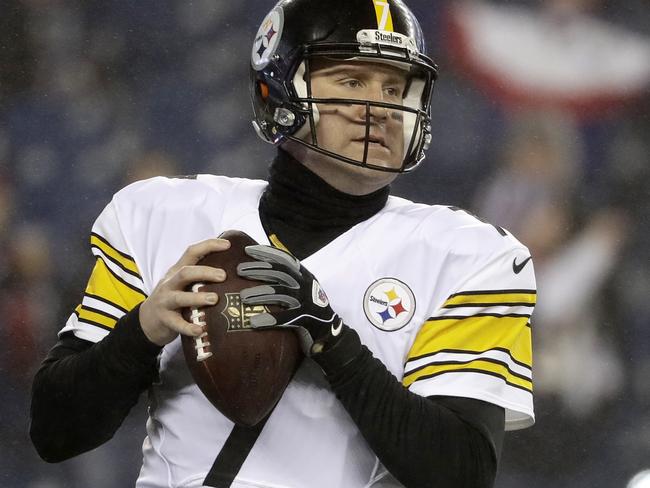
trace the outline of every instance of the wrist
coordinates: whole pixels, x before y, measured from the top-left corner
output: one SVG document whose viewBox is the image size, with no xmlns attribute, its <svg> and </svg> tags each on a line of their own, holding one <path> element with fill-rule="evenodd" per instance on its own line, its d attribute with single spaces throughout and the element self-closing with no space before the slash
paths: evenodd
<svg viewBox="0 0 650 488">
<path fill-rule="evenodd" d="M 362 345 L 358 334 L 352 329 L 345 324 L 341 324 L 341 332 L 335 336 L 331 334 L 324 338 L 314 343 L 311 350 L 311 356 L 322 369 L 329 376 L 338 372 L 343 369 L 362 353 Z"/>
<path fill-rule="evenodd" d="M 138 325 L 145 339 L 154 346 L 163 347 L 174 339 L 177 334 L 164 327 L 160 326 L 157 321 L 155 315 L 151 312 L 149 298 L 146 298 L 138 307 L 138 315 L 137 319 Z"/>
<path fill-rule="evenodd" d="M 157 357 L 160 352 L 161 347 L 150 342 L 140 327 L 139 318 L 139 304 L 133 309 L 126 313 L 116 324 L 114 330 L 98 343 L 102 354 L 107 356 L 106 362 L 119 369 L 125 374 L 133 374 L 133 371 L 155 367 Z"/>
</svg>

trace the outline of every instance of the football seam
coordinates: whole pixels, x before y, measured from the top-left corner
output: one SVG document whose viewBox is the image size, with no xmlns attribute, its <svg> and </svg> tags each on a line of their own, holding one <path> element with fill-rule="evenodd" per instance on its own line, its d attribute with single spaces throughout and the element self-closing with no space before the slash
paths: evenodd
<svg viewBox="0 0 650 488">
<path fill-rule="evenodd" d="M 210 346 L 207 329 L 199 336 L 194 338 L 195 342 L 194 347 L 197 353 L 196 360 L 201 363 L 213 355 L 211 351 L 205 349 Z M 191 307 L 190 319 L 193 324 L 204 327 L 206 326 L 205 317 L 205 312 L 197 307 Z M 195 283 L 192 287 L 192 292 L 198 293 L 201 287 L 206 285 L 203 283 Z"/>
</svg>

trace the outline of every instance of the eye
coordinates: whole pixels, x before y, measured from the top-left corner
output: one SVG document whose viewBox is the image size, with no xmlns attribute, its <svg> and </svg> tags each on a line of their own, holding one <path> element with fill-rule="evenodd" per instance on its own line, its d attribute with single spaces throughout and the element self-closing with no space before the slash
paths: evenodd
<svg viewBox="0 0 650 488">
<path fill-rule="evenodd" d="M 344 86 L 350 88 L 357 89 L 355 88 L 360 88 L 362 85 L 361 81 L 357 79 L 345 79 L 340 83 Z"/>
<path fill-rule="evenodd" d="M 402 92 L 399 88 L 395 87 L 388 87 L 384 89 L 384 90 L 387 96 L 393 98 L 401 98 L 402 94 Z"/>
</svg>

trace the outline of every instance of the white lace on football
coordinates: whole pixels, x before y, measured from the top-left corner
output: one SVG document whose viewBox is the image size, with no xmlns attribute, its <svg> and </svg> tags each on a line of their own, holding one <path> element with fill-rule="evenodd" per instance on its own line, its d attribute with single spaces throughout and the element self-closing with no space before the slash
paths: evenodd
<svg viewBox="0 0 650 488">
<path fill-rule="evenodd" d="M 204 338 L 208 337 L 207 330 L 195 339 L 195 348 L 197 352 L 196 360 L 200 362 L 212 356 L 211 352 L 205 349 L 210 346 L 210 342 Z M 190 319 L 193 324 L 201 326 L 205 326 L 206 324 L 205 319 L 205 313 L 198 308 L 192 306 L 191 311 Z M 200 288 L 205 285 L 202 283 L 197 283 L 192 286 L 192 292 L 199 292 Z"/>
</svg>

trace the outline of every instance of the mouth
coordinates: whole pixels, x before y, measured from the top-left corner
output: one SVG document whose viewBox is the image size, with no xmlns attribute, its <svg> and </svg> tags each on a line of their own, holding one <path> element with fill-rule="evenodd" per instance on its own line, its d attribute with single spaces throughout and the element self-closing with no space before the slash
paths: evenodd
<svg viewBox="0 0 650 488">
<path fill-rule="evenodd" d="M 389 149 L 384 138 L 382 136 L 372 135 L 372 134 L 368 136 L 368 141 L 369 147 L 381 147 L 387 149 Z M 366 138 L 361 136 L 360 138 L 353 139 L 353 142 L 357 142 L 360 143 L 365 144 Z"/>
</svg>

